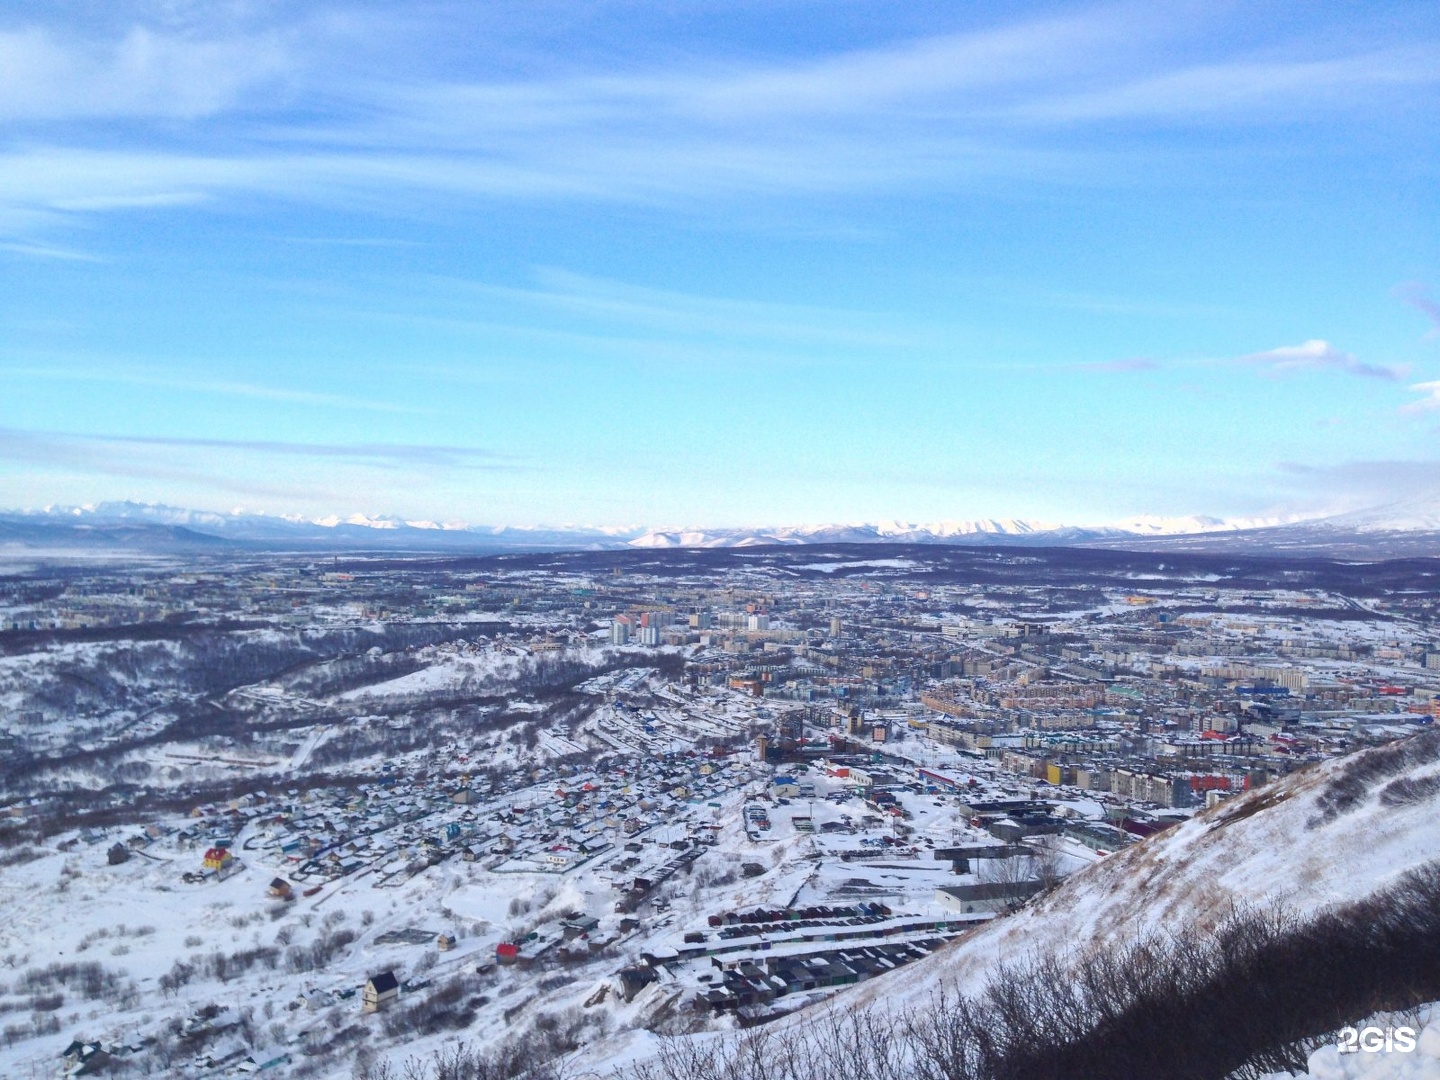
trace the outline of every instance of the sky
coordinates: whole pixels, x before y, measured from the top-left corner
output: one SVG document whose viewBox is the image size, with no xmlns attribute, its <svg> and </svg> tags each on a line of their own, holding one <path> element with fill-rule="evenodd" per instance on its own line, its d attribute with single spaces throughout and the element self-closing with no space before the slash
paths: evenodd
<svg viewBox="0 0 1440 1080">
<path fill-rule="evenodd" d="M 302 4 L 248 0 L 11 0 L 0 9 L 0 507 L 29 508 L 127 499 L 203 509 L 517 525 L 714 526 L 1006 518 L 1089 525 L 1143 514 L 1251 517 L 1348 509 L 1440 492 L 1440 5 L 1421 3 L 868 3 L 857 0 L 565 0 Z"/>
</svg>

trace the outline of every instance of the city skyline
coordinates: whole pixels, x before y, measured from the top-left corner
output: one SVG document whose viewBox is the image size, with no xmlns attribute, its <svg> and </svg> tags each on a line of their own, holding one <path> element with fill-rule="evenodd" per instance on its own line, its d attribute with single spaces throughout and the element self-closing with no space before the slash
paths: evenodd
<svg viewBox="0 0 1440 1080">
<path fill-rule="evenodd" d="M 0 19 L 0 478 L 0 507 L 133 500 L 316 517 L 361 514 L 475 523 L 706 526 L 1019 518 L 1088 525 L 1140 514 L 1263 517 L 1353 509 L 1433 492 L 1440 404 L 1435 85 L 1440 77 L 1440 14 L 1423 4 L 1229 6 L 912 5 L 708 4 L 684 11 L 651 4 L 372 5 L 291 11 L 278 5 L 16 5 Z"/>
</svg>

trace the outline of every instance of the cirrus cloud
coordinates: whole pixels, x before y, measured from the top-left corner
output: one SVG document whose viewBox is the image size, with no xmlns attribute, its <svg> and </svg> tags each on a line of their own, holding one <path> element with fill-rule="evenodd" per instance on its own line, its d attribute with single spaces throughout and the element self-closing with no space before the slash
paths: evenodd
<svg viewBox="0 0 1440 1080">
<path fill-rule="evenodd" d="M 456 68 L 425 63 L 431 51 L 390 43 L 449 37 L 454 27 L 421 11 L 302 17 L 259 14 L 228 30 L 209 15 L 185 27 L 143 25 L 143 14 L 121 6 L 108 36 L 58 25 L 0 26 L 0 118 L 27 126 L 33 137 L 0 151 L 0 229 L 15 234 L 54 227 L 82 213 L 207 203 L 246 194 L 373 210 L 405 206 L 417 191 L 488 199 L 616 201 L 689 206 L 707 198 L 951 190 L 962 184 L 1110 185 L 1119 177 L 1171 176 L 1176 153 L 1149 139 L 1157 131 L 1228 123 L 1240 131 L 1283 118 L 1357 117 L 1425 100 L 1438 79 L 1440 43 L 1377 32 L 1338 52 L 1325 40 L 1295 40 L 1254 55 L 1215 38 L 1219 22 L 1187 28 L 1135 4 L 1097 6 L 1061 17 L 1023 16 L 996 24 L 785 55 L 756 56 L 724 50 L 675 61 L 673 50 L 652 49 L 645 60 L 618 61 L 611 50 L 584 50 L 529 67 L 499 48 Z"/>
<path fill-rule="evenodd" d="M 1440 409 L 1440 380 L 1412 384 L 1408 389 L 1424 395 L 1420 400 L 1412 402 L 1402 407 L 1401 412 L 1413 414 Z"/>
<path fill-rule="evenodd" d="M 1416 282 L 1409 282 L 1398 287 L 1394 292 L 1404 303 L 1423 314 L 1433 324 L 1424 336 L 1426 340 L 1433 340 L 1440 337 L 1440 303 L 1433 299 L 1422 285 Z"/>
<path fill-rule="evenodd" d="M 256 89 L 288 72 L 294 62 L 287 45 L 274 32 L 255 37 L 198 38 L 136 26 L 109 42 L 64 37 L 48 27 L 30 26 L 15 30 L 0 30 L 0 119 L 24 122 L 134 117 L 193 119 L 212 115 L 252 101 Z"/>
<path fill-rule="evenodd" d="M 1376 364 L 1358 360 L 1353 354 L 1339 350 L 1329 342 L 1321 339 L 1310 339 L 1298 345 L 1279 347 L 1240 357 L 1238 362 L 1256 367 L 1271 375 L 1282 376 L 1305 371 L 1332 371 L 1344 374 L 1390 381 L 1402 381 L 1409 373 L 1409 366 Z"/>
</svg>

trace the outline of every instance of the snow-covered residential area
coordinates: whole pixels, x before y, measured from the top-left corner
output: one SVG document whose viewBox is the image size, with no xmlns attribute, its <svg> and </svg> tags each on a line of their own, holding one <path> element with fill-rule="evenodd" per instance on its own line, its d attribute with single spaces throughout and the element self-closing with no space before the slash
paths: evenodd
<svg viewBox="0 0 1440 1080">
<path fill-rule="evenodd" d="M 1005 1074 L 1030 1039 L 1049 1061 L 1081 1061 L 1089 1029 L 1078 1021 L 1059 1042 L 1048 1024 L 1066 987 L 1066 1013 L 1148 1017 L 1155 995 L 1098 999 L 1096 963 L 1154 964 L 1190 1016 L 1227 1017 L 1273 954 L 1440 895 L 1440 575 L 1429 564 L 909 547 L 872 555 L 811 546 L 502 555 L 487 558 L 307 555 L 6 563 L 0 576 L 0 1076 L 821 1076 L 847 1040 L 876 1041 L 857 1077 Z M 1248 1031 L 1228 1069 L 1315 1077 L 1440 1076 L 1440 966 L 1398 985 L 1380 975 L 1272 1031 Z M 1376 935 L 1371 970 L 1433 955 L 1435 926 Z M 936 1055 L 937 1016 L 966 1018 L 948 1066 Z"/>
</svg>

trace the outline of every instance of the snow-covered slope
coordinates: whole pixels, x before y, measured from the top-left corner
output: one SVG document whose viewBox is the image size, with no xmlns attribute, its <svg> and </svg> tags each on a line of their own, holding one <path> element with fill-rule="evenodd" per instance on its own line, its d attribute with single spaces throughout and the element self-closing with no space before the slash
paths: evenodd
<svg viewBox="0 0 1440 1080">
<path fill-rule="evenodd" d="M 1326 517 L 1310 522 L 1311 526 L 1367 532 L 1395 532 L 1440 531 L 1440 488 L 1423 495 L 1370 508 Z"/>
<path fill-rule="evenodd" d="M 1408 871 L 1440 857 L 1440 733 L 1429 729 L 1419 736 L 1308 769 L 1200 814 L 1180 826 L 1102 860 L 1014 916 L 994 922 L 911 970 L 903 987 L 885 987 L 882 979 L 861 990 L 886 999 L 929 994 L 941 979 L 976 986 L 996 961 L 1032 950 L 1081 950 L 1126 941 L 1149 931 L 1215 925 L 1237 904 L 1263 906 L 1278 903 L 1298 914 L 1360 899 L 1394 883 Z"/>
<path fill-rule="evenodd" d="M 1037 956 L 1074 957 L 1123 945 L 1148 934 L 1214 928 L 1238 907 L 1265 909 L 1277 904 L 1299 916 L 1364 898 L 1393 884 L 1407 872 L 1440 858 L 1440 732 L 1427 729 L 1422 735 L 1308 769 L 1202 813 L 1182 825 L 1098 862 L 1015 914 L 989 923 L 899 973 L 871 980 L 787 1021 L 795 1025 L 815 1022 L 828 1010 L 860 1006 L 908 1012 L 927 1006 L 940 991 L 978 994 L 998 965 Z M 642 1042 L 595 1050 L 633 1060 L 654 1051 Z"/>
<path fill-rule="evenodd" d="M 1202 515 L 1190 515 L 1179 517 L 1140 516 L 1112 523 L 1110 527 L 1123 532 L 1140 536 L 1176 536 L 1234 532 L 1246 530 L 1268 528 L 1288 524 L 1304 518 L 1299 515 L 1225 519 Z"/>
</svg>

